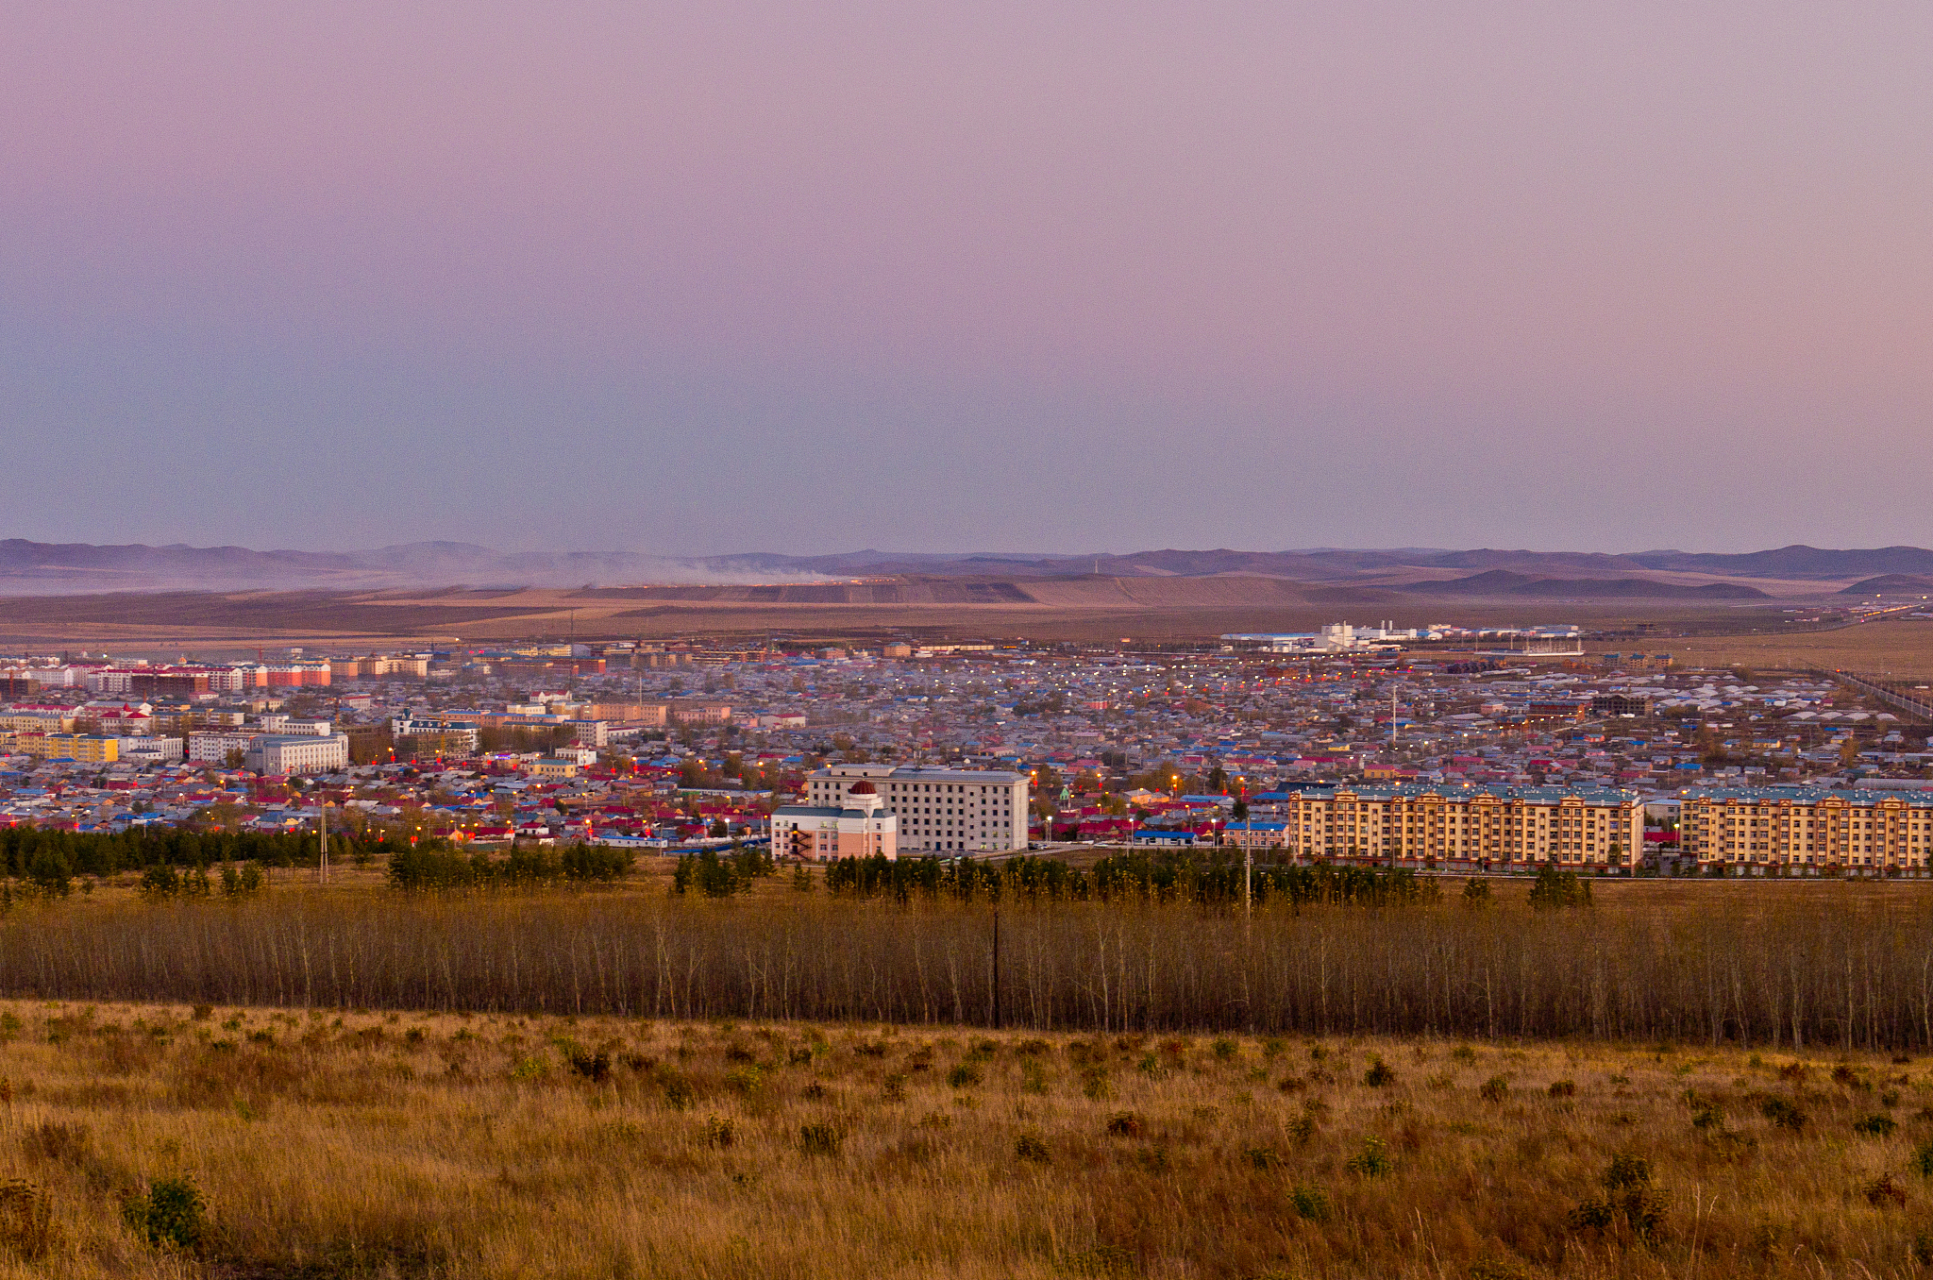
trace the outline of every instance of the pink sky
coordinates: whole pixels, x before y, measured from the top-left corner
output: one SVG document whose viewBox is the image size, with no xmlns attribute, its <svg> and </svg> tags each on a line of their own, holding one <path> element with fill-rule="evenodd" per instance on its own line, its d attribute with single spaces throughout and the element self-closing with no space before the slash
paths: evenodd
<svg viewBox="0 0 1933 1280">
<path fill-rule="evenodd" d="M 444 535 L 508 545 L 739 549 L 1497 544 L 1604 549 L 1928 542 L 1919 494 L 1933 465 L 1933 241 L 1932 8 L 1902 4 L 1121 4 L 259 5 L 10 5 L 0 65 L 0 431 L 68 438 L 108 475 L 243 479 L 232 506 L 161 495 L 148 505 L 30 498 L 3 535 L 340 546 Z M 258 442 L 293 436 L 344 444 L 303 476 Z M 1135 492 L 1189 495 L 1172 513 L 1123 510 Z M 532 500 L 514 521 L 480 496 L 508 486 Z M 1851 445 L 1884 466 L 1834 465 Z M 844 491 L 863 458 L 868 492 Z"/>
</svg>

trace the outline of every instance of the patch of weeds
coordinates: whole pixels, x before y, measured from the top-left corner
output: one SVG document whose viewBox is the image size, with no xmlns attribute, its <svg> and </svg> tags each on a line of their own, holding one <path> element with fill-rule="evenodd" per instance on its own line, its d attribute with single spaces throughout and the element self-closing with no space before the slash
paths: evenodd
<svg viewBox="0 0 1933 1280">
<path fill-rule="evenodd" d="M 211 1004 L 195 1004 L 191 1010 L 191 1016 L 193 1020 L 198 1022 L 211 1020 L 214 1010 Z"/>
<path fill-rule="evenodd" d="M 1015 1054 L 1022 1057 L 1037 1057 L 1051 1053 L 1052 1047 L 1047 1041 L 1035 1038 L 1022 1040 L 1016 1043 L 1013 1047 Z"/>
<path fill-rule="evenodd" d="M 1048 1092 L 1048 1083 L 1044 1068 L 1036 1059 L 1028 1058 L 1023 1061 L 1023 1077 L 1021 1087 L 1023 1094 L 1044 1095 Z"/>
<path fill-rule="evenodd" d="M 787 1061 L 791 1066 L 810 1065 L 814 1056 L 811 1047 L 804 1045 L 796 1045 L 789 1048 L 787 1052 Z"/>
<path fill-rule="evenodd" d="M 1694 1111 L 1691 1121 L 1694 1127 L 1701 1130 L 1720 1131 L 1725 1127 L 1724 1113 L 1717 1107 L 1708 1105 Z"/>
<path fill-rule="evenodd" d="M 907 1097 L 907 1076 L 896 1073 L 887 1076 L 883 1082 L 882 1091 L 885 1101 L 895 1103 L 904 1102 Z"/>
<path fill-rule="evenodd" d="M 1876 1138 L 1885 1138 L 1894 1133 L 1898 1127 L 1897 1122 L 1890 1117 L 1883 1114 L 1874 1114 L 1854 1122 L 1852 1128 L 1855 1133 L 1864 1136 Z"/>
<path fill-rule="evenodd" d="M 1777 1070 L 1778 1076 L 1782 1079 L 1796 1083 L 1801 1083 L 1806 1079 L 1808 1072 L 1807 1064 L 1800 1062 L 1788 1062 L 1780 1066 Z"/>
<path fill-rule="evenodd" d="M 973 1062 L 962 1062 L 953 1067 L 947 1074 L 946 1081 L 949 1086 L 956 1089 L 968 1088 L 980 1084 L 982 1079 L 981 1072 Z"/>
<path fill-rule="evenodd" d="M 1767 1098 L 1762 1104 L 1760 1109 L 1763 1116 L 1777 1127 L 1796 1133 L 1802 1131 L 1807 1121 L 1807 1116 L 1801 1109 L 1786 1098 Z"/>
<path fill-rule="evenodd" d="M 1290 1203 L 1299 1217 L 1312 1222 L 1326 1222 L 1334 1216 L 1333 1206 L 1327 1193 L 1320 1187 L 1310 1184 L 1299 1184 L 1290 1191 Z"/>
<path fill-rule="evenodd" d="M 757 1092 L 763 1080 L 763 1072 L 755 1065 L 748 1065 L 727 1072 L 724 1078 L 726 1085 L 742 1095 L 749 1097 Z"/>
<path fill-rule="evenodd" d="M 1575 1096 L 1577 1092 L 1575 1082 L 1567 1079 L 1552 1082 L 1547 1091 L 1549 1097 L 1556 1099 L 1571 1098 Z"/>
<path fill-rule="evenodd" d="M 671 1109 L 682 1111 L 690 1106 L 695 1096 L 693 1086 L 687 1078 L 675 1072 L 667 1071 L 662 1074 L 659 1083 L 663 1100 Z"/>
<path fill-rule="evenodd" d="M 1908 1198 L 1906 1190 L 1889 1171 L 1864 1184 L 1860 1190 L 1868 1203 L 1877 1208 L 1895 1207 L 1904 1208 Z"/>
<path fill-rule="evenodd" d="M 806 1155 L 835 1157 L 839 1155 L 843 1144 L 843 1135 L 831 1124 L 807 1124 L 800 1128 L 800 1148 Z"/>
<path fill-rule="evenodd" d="M 1449 1056 L 1454 1060 L 1467 1065 L 1474 1064 L 1477 1058 L 1476 1051 L 1468 1045 L 1458 1046 Z"/>
<path fill-rule="evenodd" d="M 1211 1045 L 1211 1051 L 1215 1059 L 1220 1062 L 1226 1063 L 1234 1061 L 1239 1055 L 1240 1047 L 1237 1041 L 1227 1038 L 1216 1038 Z"/>
<path fill-rule="evenodd" d="M 132 1197 L 123 1204 L 123 1219 L 134 1233 L 153 1247 L 168 1247 L 188 1251 L 196 1249 L 207 1234 L 206 1203 L 198 1188 L 185 1177 L 152 1180 L 145 1196 Z"/>
<path fill-rule="evenodd" d="M 1923 1231 L 1917 1232 L 1908 1250 L 1915 1263 L 1924 1268 L 1933 1267 L 1933 1232 Z"/>
<path fill-rule="evenodd" d="M 1170 1170 L 1171 1164 L 1166 1148 L 1158 1146 L 1143 1149 L 1137 1153 L 1137 1162 L 1143 1171 L 1153 1174 L 1165 1174 Z"/>
<path fill-rule="evenodd" d="M 1933 1143 L 1927 1143 L 1919 1146 L 1909 1164 L 1911 1169 L 1923 1177 L 1933 1178 Z"/>
<path fill-rule="evenodd" d="M 1107 1070 L 1100 1067 L 1087 1067 L 1082 1074 L 1083 1081 L 1082 1088 L 1083 1095 L 1091 1100 L 1102 1101 L 1113 1097 L 1112 1090 Z"/>
<path fill-rule="evenodd" d="M 1287 1046 L 1285 1041 L 1278 1037 L 1272 1037 L 1262 1040 L 1261 1050 L 1265 1059 L 1272 1061 L 1282 1055 L 1286 1050 Z"/>
<path fill-rule="evenodd" d="M 1245 1154 L 1246 1161 L 1252 1169 L 1265 1172 L 1280 1168 L 1284 1163 L 1283 1155 L 1271 1148 L 1257 1147 L 1248 1149 Z"/>
<path fill-rule="evenodd" d="M 19 1257 L 28 1260 L 38 1259 L 46 1253 L 53 1236 L 51 1200 L 45 1191 L 34 1184 L 20 1179 L 0 1179 L 0 1244 Z"/>
<path fill-rule="evenodd" d="M 1143 1136 L 1146 1128 L 1144 1120 L 1137 1112 L 1123 1111 L 1110 1115 L 1105 1124 L 1105 1131 L 1109 1136 L 1124 1138 L 1139 1138 Z"/>
<path fill-rule="evenodd" d="M 566 1062 L 577 1075 L 594 1083 L 602 1083 L 610 1076 L 611 1058 L 607 1049 L 588 1050 L 574 1042 L 566 1042 L 569 1046 L 565 1051 Z"/>
<path fill-rule="evenodd" d="M 541 1056 L 533 1056 L 522 1060 L 511 1072 L 512 1079 L 520 1083 L 533 1083 L 543 1079 L 549 1074 L 549 1061 Z"/>
<path fill-rule="evenodd" d="M 1397 1077 L 1395 1071 L 1380 1057 L 1376 1057 L 1361 1079 L 1365 1086 L 1376 1088 L 1385 1087 L 1394 1083 Z"/>
<path fill-rule="evenodd" d="M 1492 1103 L 1502 1103 L 1508 1095 L 1509 1089 L 1507 1080 L 1501 1076 L 1493 1076 L 1479 1088 L 1479 1095 L 1484 1101 Z"/>
<path fill-rule="evenodd" d="M 705 1138 L 707 1145 L 721 1149 L 733 1146 L 736 1138 L 736 1130 L 734 1122 L 727 1117 L 711 1116 L 706 1119 L 705 1130 Z"/>
<path fill-rule="evenodd" d="M 1454 1086 L 1454 1077 L 1448 1073 L 1439 1073 L 1427 1077 L 1425 1083 L 1427 1087 L 1433 1090 L 1444 1090 Z"/>
<path fill-rule="evenodd" d="M 1642 1241 L 1651 1242 L 1662 1233 L 1665 1220 L 1665 1197 L 1653 1188 L 1650 1168 L 1647 1161 L 1636 1156 L 1618 1155 L 1601 1180 L 1607 1194 L 1583 1201 L 1569 1212 L 1566 1221 L 1573 1230 L 1609 1231 L 1621 1223 Z"/>
<path fill-rule="evenodd" d="M 821 1101 L 827 1097 L 827 1091 L 821 1083 L 814 1081 L 806 1085 L 801 1091 L 801 1097 L 808 1101 Z"/>
<path fill-rule="evenodd" d="M 1393 1169 L 1393 1162 L 1385 1142 L 1380 1137 L 1370 1136 L 1364 1139 L 1356 1155 L 1346 1162 L 1345 1168 L 1350 1172 L 1366 1178 L 1386 1177 Z"/>
<path fill-rule="evenodd" d="M 1024 1162 L 1046 1164 L 1051 1162 L 1051 1153 L 1044 1139 L 1034 1133 L 1022 1133 L 1016 1137 L 1014 1151 L 1016 1159 Z"/>
</svg>

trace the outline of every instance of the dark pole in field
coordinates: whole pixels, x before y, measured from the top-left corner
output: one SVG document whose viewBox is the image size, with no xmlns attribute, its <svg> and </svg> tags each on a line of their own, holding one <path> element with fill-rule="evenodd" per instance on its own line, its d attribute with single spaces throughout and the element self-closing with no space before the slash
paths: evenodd
<svg viewBox="0 0 1933 1280">
<path fill-rule="evenodd" d="M 997 896 L 993 905 L 992 955 L 992 1012 L 991 1021 L 994 1029 L 1001 1029 L 1001 1005 L 999 947 L 999 909 Z"/>
</svg>

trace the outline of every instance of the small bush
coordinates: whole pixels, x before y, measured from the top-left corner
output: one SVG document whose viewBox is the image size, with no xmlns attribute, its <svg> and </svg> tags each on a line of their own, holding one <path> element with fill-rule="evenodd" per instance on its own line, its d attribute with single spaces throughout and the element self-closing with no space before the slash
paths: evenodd
<svg viewBox="0 0 1933 1280">
<path fill-rule="evenodd" d="M 1807 1064 L 1800 1062 L 1791 1062 L 1780 1065 L 1777 1072 L 1780 1078 L 1796 1083 L 1803 1082 L 1808 1073 Z"/>
<path fill-rule="evenodd" d="M 690 1106 L 695 1096 L 692 1086 L 686 1078 L 673 1072 L 666 1072 L 660 1082 L 660 1087 L 665 1104 L 674 1110 L 683 1110 Z"/>
<path fill-rule="evenodd" d="M 1933 1178 L 1933 1142 L 1920 1145 L 1914 1155 L 1910 1164 L 1911 1169 L 1923 1177 Z"/>
<path fill-rule="evenodd" d="M 734 1122 L 728 1118 L 712 1116 L 707 1118 L 705 1132 L 707 1145 L 720 1148 L 730 1148 L 735 1143 L 736 1133 Z"/>
<path fill-rule="evenodd" d="M 907 1078 L 904 1074 L 889 1074 L 883 1082 L 882 1090 L 884 1099 L 889 1102 L 897 1103 L 905 1101 L 907 1096 Z"/>
<path fill-rule="evenodd" d="M 1692 1121 L 1694 1127 L 1703 1130 L 1723 1130 L 1725 1121 L 1723 1112 L 1715 1106 L 1705 1106 L 1693 1112 Z"/>
<path fill-rule="evenodd" d="M 1334 1214 L 1329 1196 L 1321 1188 L 1306 1184 L 1299 1184 L 1290 1192 L 1290 1202 L 1298 1216 L 1306 1220 L 1317 1222 L 1328 1221 Z"/>
<path fill-rule="evenodd" d="M 147 1195 L 130 1198 L 123 1207 L 123 1217 L 130 1229 L 152 1246 L 194 1250 L 206 1235 L 205 1202 L 197 1187 L 189 1179 L 176 1177 L 156 1180 L 151 1183 Z"/>
<path fill-rule="evenodd" d="M 1259 1171 L 1267 1171 L 1279 1168 L 1284 1162 L 1282 1155 L 1271 1148 L 1249 1148 L 1245 1155 L 1246 1161 L 1253 1168 Z"/>
<path fill-rule="evenodd" d="M 1098 1101 L 1106 1100 L 1112 1097 L 1112 1090 L 1108 1075 L 1105 1069 L 1098 1067 L 1090 1067 L 1083 1071 L 1082 1093 L 1088 1099 Z"/>
<path fill-rule="evenodd" d="M 1453 1050 L 1450 1055 L 1452 1059 L 1467 1065 L 1475 1063 L 1477 1055 L 1474 1049 L 1466 1044 Z"/>
<path fill-rule="evenodd" d="M 1855 1133 L 1866 1137 L 1885 1138 L 1894 1133 L 1898 1127 L 1897 1122 L 1890 1117 L 1883 1114 L 1877 1114 L 1857 1120 L 1851 1127 Z"/>
<path fill-rule="evenodd" d="M 1803 1130 L 1807 1120 L 1805 1113 L 1790 1101 L 1782 1098 L 1769 1098 L 1761 1106 L 1761 1114 L 1776 1126 L 1795 1133 Z"/>
<path fill-rule="evenodd" d="M 192 1007 L 191 1014 L 193 1021 L 208 1021 L 212 1019 L 213 1011 L 213 1006 L 208 1004 L 197 1004 Z"/>
<path fill-rule="evenodd" d="M 801 1127 L 800 1134 L 801 1149 L 806 1155 L 823 1156 L 839 1156 L 844 1137 L 830 1124 L 808 1124 Z"/>
<path fill-rule="evenodd" d="M 947 1084 L 954 1089 L 962 1089 L 978 1085 L 982 1078 L 979 1068 L 970 1062 L 962 1062 L 951 1069 L 946 1078 Z"/>
<path fill-rule="evenodd" d="M 1138 1113 L 1125 1111 L 1116 1113 L 1107 1119 L 1105 1128 L 1108 1136 L 1128 1138 L 1141 1138 L 1145 1133 L 1145 1123 Z"/>
<path fill-rule="evenodd" d="M 1235 1040 L 1227 1038 L 1218 1038 L 1212 1042 L 1211 1049 L 1214 1057 L 1220 1062 L 1231 1062 L 1239 1056 L 1240 1046 Z"/>
<path fill-rule="evenodd" d="M 1548 1089 L 1548 1096 L 1555 1098 L 1567 1098 L 1574 1097 L 1576 1093 L 1576 1086 L 1574 1082 L 1569 1080 L 1559 1080 L 1552 1083 Z"/>
<path fill-rule="evenodd" d="M 1365 1138 L 1358 1152 L 1345 1164 L 1348 1171 L 1367 1178 L 1384 1177 L 1392 1171 L 1393 1165 L 1387 1146 L 1381 1138 L 1371 1136 Z"/>
<path fill-rule="evenodd" d="M 1025 1162 L 1044 1164 L 1051 1163 L 1051 1154 L 1045 1141 L 1036 1134 L 1022 1133 L 1015 1140 L 1015 1158 Z"/>
<path fill-rule="evenodd" d="M 1492 1103 L 1501 1103 L 1508 1096 L 1509 1088 L 1507 1080 L 1501 1076 L 1493 1076 L 1480 1087 L 1479 1095 L 1484 1101 Z"/>
<path fill-rule="evenodd" d="M 1377 1057 L 1373 1060 L 1371 1065 L 1362 1078 L 1362 1083 L 1368 1087 L 1379 1088 L 1393 1084 L 1397 1077 L 1393 1069 L 1381 1058 Z"/>
</svg>

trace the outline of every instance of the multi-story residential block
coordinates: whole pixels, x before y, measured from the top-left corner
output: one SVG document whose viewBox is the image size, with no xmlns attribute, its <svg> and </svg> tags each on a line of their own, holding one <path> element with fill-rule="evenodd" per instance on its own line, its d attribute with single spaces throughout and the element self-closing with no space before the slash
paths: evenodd
<svg viewBox="0 0 1933 1280">
<path fill-rule="evenodd" d="M 1607 789 L 1403 785 L 1387 787 L 1310 787 L 1292 792 L 1286 805 L 1285 849 L 1298 861 L 1355 861 L 1417 867 L 1439 866 L 1501 869 L 1545 863 L 1570 864 L 1582 869 L 1632 866 L 1643 849 L 1643 803 L 1635 792 Z"/>
<path fill-rule="evenodd" d="M 1689 793 L 1681 799 L 1680 848 L 1703 869 L 1729 868 L 1740 874 L 1895 876 L 1923 877 L 1929 873 L 1929 858 L 1933 856 L 1933 794 L 1918 792 L 1872 792 L 1780 787 L 1759 789 L 1720 789 Z"/>
<path fill-rule="evenodd" d="M 286 775 L 346 768 L 349 763 L 348 737 L 341 734 L 319 737 L 304 735 L 264 735 L 254 737 L 244 752 L 244 766 L 260 774 Z"/>
<path fill-rule="evenodd" d="M 187 741 L 186 757 L 188 761 L 198 763 L 225 764 L 232 752 L 241 752 L 245 755 L 259 733 L 247 731 L 227 732 L 190 732 Z"/>
<path fill-rule="evenodd" d="M 837 803 L 779 807 L 770 817 L 773 855 L 820 861 L 843 857 L 898 857 L 898 816 L 886 809 L 876 781 L 862 777 L 844 784 L 836 793 Z M 828 787 L 819 794 L 835 794 Z"/>
<path fill-rule="evenodd" d="M 898 844 L 903 851 L 954 853 L 1007 851 L 1026 849 L 1029 776 L 1010 771 L 979 771 L 882 765 L 840 764 L 821 769 L 808 777 L 808 797 L 815 806 L 837 805 L 858 779 L 875 783 L 885 807 L 899 817 Z"/>
</svg>

